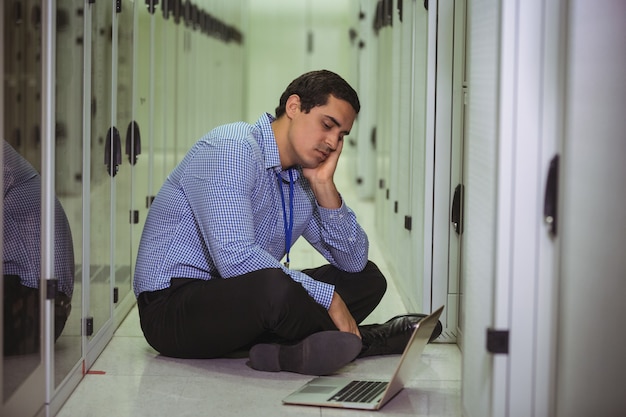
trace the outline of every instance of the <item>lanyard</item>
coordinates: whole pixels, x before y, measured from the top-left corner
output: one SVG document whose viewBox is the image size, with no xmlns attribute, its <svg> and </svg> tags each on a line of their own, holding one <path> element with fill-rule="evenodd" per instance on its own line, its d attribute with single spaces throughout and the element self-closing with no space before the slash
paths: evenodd
<svg viewBox="0 0 626 417">
<path fill-rule="evenodd" d="M 290 260 L 289 254 L 291 245 L 292 234 L 293 228 L 293 209 L 294 211 L 293 202 L 293 196 L 294 192 L 293 177 L 292 171 L 293 170 L 289 169 L 289 223 L 287 220 L 287 212 L 286 208 L 285 197 L 282 188 L 282 178 L 278 172 L 276 172 L 277 180 L 282 202 L 284 226 L 285 232 L 285 244 L 286 258 L 285 267 L 289 268 Z"/>
</svg>

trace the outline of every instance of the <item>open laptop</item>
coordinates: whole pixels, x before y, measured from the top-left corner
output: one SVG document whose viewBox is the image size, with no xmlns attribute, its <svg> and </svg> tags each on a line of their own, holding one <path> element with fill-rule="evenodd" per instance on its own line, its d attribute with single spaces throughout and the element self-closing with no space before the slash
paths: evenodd
<svg viewBox="0 0 626 417">
<path fill-rule="evenodd" d="M 319 377 L 312 380 L 282 400 L 284 404 L 374 410 L 380 409 L 402 389 L 411 377 L 415 376 L 421 363 L 421 355 L 437 324 L 444 307 L 442 306 L 420 321 L 416 327 L 400 359 L 392 378 L 387 380 L 378 380 L 332 377 Z"/>
</svg>

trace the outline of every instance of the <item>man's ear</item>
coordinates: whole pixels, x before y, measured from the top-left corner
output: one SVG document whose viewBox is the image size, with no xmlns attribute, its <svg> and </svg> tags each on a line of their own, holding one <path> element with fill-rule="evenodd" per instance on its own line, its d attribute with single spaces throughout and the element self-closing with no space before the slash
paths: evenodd
<svg viewBox="0 0 626 417">
<path fill-rule="evenodd" d="M 300 98 L 297 94 L 293 94 L 288 97 L 285 107 L 285 109 L 286 115 L 290 118 L 292 118 L 296 113 L 300 111 L 300 104 L 301 106 Z"/>
</svg>

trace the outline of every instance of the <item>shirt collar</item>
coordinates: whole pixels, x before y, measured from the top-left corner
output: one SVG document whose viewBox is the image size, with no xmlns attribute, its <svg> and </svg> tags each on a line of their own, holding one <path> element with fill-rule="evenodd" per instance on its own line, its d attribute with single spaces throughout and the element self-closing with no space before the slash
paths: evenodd
<svg viewBox="0 0 626 417">
<path fill-rule="evenodd" d="M 265 169 L 271 169 L 280 174 L 285 181 L 289 181 L 288 170 L 283 171 L 280 161 L 279 151 L 271 124 L 276 119 L 270 114 L 265 112 L 258 120 L 256 124 L 259 128 L 261 133 L 260 144 L 263 151 L 265 164 Z M 300 174 L 300 167 L 294 167 L 293 172 L 294 181 L 297 180 Z"/>
</svg>

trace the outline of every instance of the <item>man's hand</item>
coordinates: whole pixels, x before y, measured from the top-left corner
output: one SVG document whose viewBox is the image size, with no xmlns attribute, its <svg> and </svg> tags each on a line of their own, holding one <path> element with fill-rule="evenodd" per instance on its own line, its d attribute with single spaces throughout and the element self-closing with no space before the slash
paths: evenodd
<svg viewBox="0 0 626 417">
<path fill-rule="evenodd" d="M 328 310 L 329 315 L 339 330 L 357 335 L 359 337 L 361 337 L 357 324 L 347 307 L 345 303 L 338 293 L 334 291 L 334 295 Z"/>
<path fill-rule="evenodd" d="M 339 157 L 343 147 L 343 140 L 338 142 L 337 149 L 329 154 L 325 161 L 315 168 L 302 168 L 303 175 L 309 182 L 319 205 L 326 208 L 335 209 L 341 207 L 341 199 L 335 186 L 333 177 L 336 169 Z"/>
<path fill-rule="evenodd" d="M 318 182 L 325 182 L 332 181 L 344 143 L 344 140 L 337 141 L 337 146 L 334 151 L 330 151 L 330 148 L 326 149 L 329 153 L 326 159 L 314 168 L 303 168 L 303 174 L 311 183 Z"/>
</svg>

